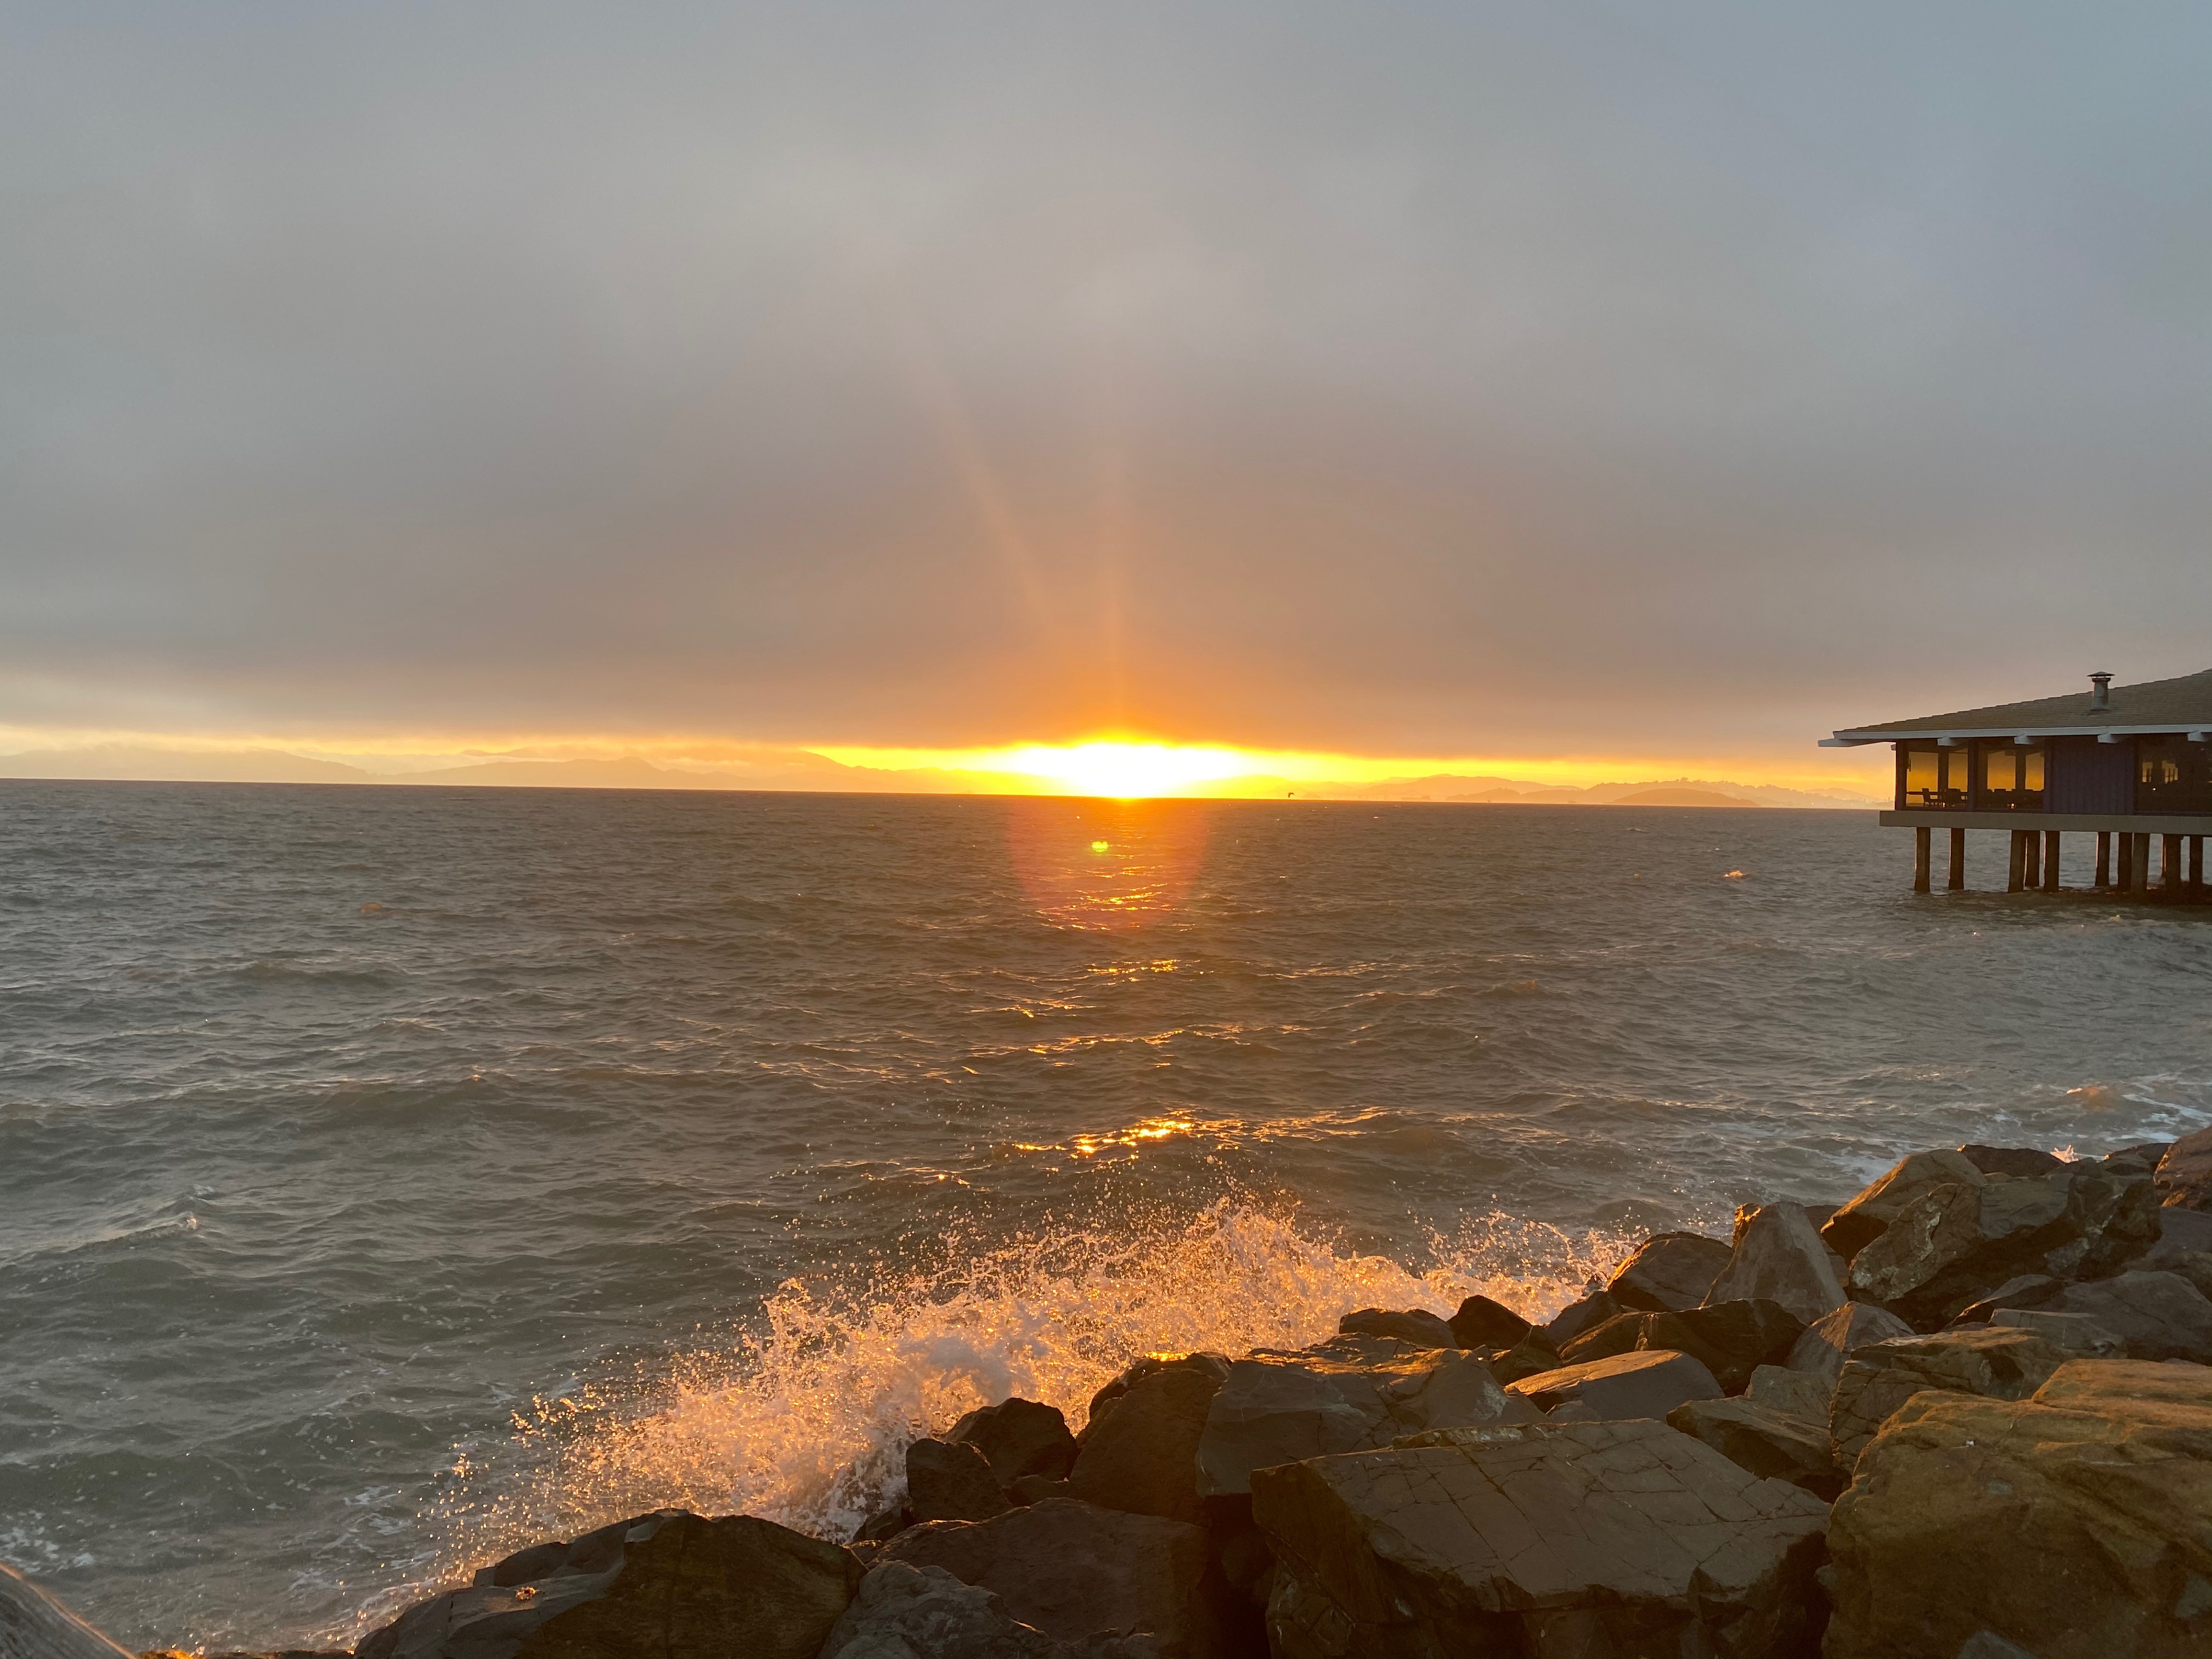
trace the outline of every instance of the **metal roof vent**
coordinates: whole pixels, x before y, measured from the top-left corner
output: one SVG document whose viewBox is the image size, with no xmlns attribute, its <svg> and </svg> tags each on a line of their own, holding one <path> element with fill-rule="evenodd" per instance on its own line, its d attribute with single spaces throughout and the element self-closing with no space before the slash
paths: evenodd
<svg viewBox="0 0 2212 1659">
<path fill-rule="evenodd" d="M 2095 711 L 2110 708 L 2109 690 L 2112 675 L 2108 672 L 2093 672 L 2088 675 L 2093 685 L 2091 708 Z"/>
</svg>

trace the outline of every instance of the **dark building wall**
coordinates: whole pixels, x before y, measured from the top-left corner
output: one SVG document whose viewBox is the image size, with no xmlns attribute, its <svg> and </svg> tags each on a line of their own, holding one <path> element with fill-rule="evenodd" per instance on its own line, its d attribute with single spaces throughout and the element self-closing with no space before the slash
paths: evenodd
<svg viewBox="0 0 2212 1659">
<path fill-rule="evenodd" d="M 2056 738 L 2051 742 L 2051 775 L 2046 810 L 2056 813 L 2125 814 L 2136 811 L 2134 744 L 2130 738 L 2107 745 L 2091 737 Z"/>
</svg>

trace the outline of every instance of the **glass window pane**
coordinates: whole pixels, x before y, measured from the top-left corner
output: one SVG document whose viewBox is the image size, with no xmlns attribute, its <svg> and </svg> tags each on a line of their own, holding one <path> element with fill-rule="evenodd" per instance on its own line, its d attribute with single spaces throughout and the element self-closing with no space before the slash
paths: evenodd
<svg viewBox="0 0 2212 1659">
<path fill-rule="evenodd" d="M 1940 788 L 1939 753 L 1932 748 L 1913 748 L 1905 752 L 1905 805 L 1931 806 L 1938 804 Z"/>
<path fill-rule="evenodd" d="M 2023 787 L 2027 790 L 2039 793 L 2045 788 L 2045 756 L 2041 748 L 2027 751 L 2024 757 L 2025 775 Z"/>
<path fill-rule="evenodd" d="M 2016 776 L 2015 753 L 2010 746 L 1990 750 L 1986 757 L 1985 784 L 1988 789 L 2009 791 L 2015 787 Z"/>
</svg>

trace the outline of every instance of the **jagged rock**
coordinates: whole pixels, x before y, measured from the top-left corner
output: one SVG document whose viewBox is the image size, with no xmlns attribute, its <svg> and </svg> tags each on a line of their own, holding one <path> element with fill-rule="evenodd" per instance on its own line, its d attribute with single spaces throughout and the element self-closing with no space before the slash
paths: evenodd
<svg viewBox="0 0 2212 1659">
<path fill-rule="evenodd" d="M 360 1643 L 356 1659 L 813 1659 L 852 1596 L 863 1569 L 849 1551 L 748 1516 L 708 1518 L 681 1510 L 663 1510 L 614 1524 L 576 1539 L 533 1547 L 479 1571 L 471 1585 L 420 1602 Z"/>
<path fill-rule="evenodd" d="M 1344 1316 L 1339 1320 L 1339 1334 L 1386 1338 L 1423 1347 L 1449 1348 L 1461 1346 L 1449 1324 L 1441 1316 L 1426 1310 L 1389 1310 L 1366 1308 Z"/>
<path fill-rule="evenodd" d="M 1669 1425 L 1705 1443 L 1754 1476 L 1784 1480 L 1831 1502 L 1847 1482 L 1835 1462 L 1826 1424 L 1780 1411 L 1746 1398 L 1688 1401 L 1671 1411 L 1665 1419 Z"/>
<path fill-rule="evenodd" d="M 1808 1325 L 1792 1346 L 1783 1363 L 1790 1369 L 1822 1376 L 1830 1393 L 1850 1354 L 1868 1344 L 1913 1334 L 1911 1328 L 1893 1314 L 1869 1304 L 1849 1303 Z"/>
<path fill-rule="evenodd" d="M 1187 1523 L 1055 1498 L 979 1522 L 942 1522 L 913 1528 L 884 1547 L 879 1562 L 943 1568 L 962 1582 L 995 1593 L 1010 1617 L 1063 1643 L 1103 1634 L 1151 1636 L 1163 1659 L 1206 1659 L 1220 1646 L 1215 1611 L 1202 1586 L 1210 1552 L 1203 1529 Z"/>
<path fill-rule="evenodd" d="M 2124 1357 L 2123 1340 L 2089 1314 L 2053 1311 L 2046 1309 L 2023 1310 L 2009 1309 L 1998 1311 L 1989 1322 L 1992 1328 L 2024 1329 L 2039 1335 L 2069 1355 L 2104 1358 Z"/>
<path fill-rule="evenodd" d="M 1929 1190 L 1943 1185 L 1979 1185 L 1984 1179 L 1984 1173 L 1960 1152 L 1946 1150 L 1913 1153 L 1838 1208 L 1821 1231 L 1826 1242 L 1848 1261 L 1884 1232 L 1898 1213 Z"/>
<path fill-rule="evenodd" d="M 2103 1277 L 2151 1248 L 2160 1228 L 2149 1178 L 2138 1171 L 2076 1162 L 2042 1178 L 1976 1177 L 1975 1182 L 1933 1184 L 1895 1214 L 1887 1230 L 1853 1257 L 1850 1285 L 1855 1298 L 1882 1304 L 1918 1329 L 1936 1329 L 2011 1278 L 2033 1273 L 2069 1281 Z"/>
<path fill-rule="evenodd" d="M 974 1445 L 982 1452 L 1002 1490 L 1011 1490 L 1016 1480 L 1030 1475 L 1064 1479 L 1075 1455 L 1075 1442 L 1057 1407 L 1017 1397 L 969 1412 L 957 1421 L 945 1439 Z"/>
<path fill-rule="evenodd" d="M 1759 1206 L 1749 1215 L 1725 1265 L 1712 1283 L 1703 1305 L 1759 1299 L 1778 1304 L 1807 1324 L 1844 1304 L 1844 1291 L 1831 1265 L 1831 1254 L 1799 1205 L 1782 1204 Z"/>
<path fill-rule="evenodd" d="M 1140 1362 L 1141 1371 L 1092 1413 L 1078 1441 L 1078 1453 L 1063 1494 L 1112 1509 L 1198 1523 L 1205 1513 L 1197 1485 L 1196 1455 L 1212 1401 L 1231 1370 L 1227 1360 L 1209 1353 Z"/>
<path fill-rule="evenodd" d="M 1516 1426 L 1427 1434 L 1390 1449 L 1264 1469 L 1254 1480 L 1254 1515 L 1279 1558 L 1268 1613 L 1270 1650 L 1280 1659 L 1441 1659 L 1445 1656 L 1727 1655 L 1737 1659 L 1809 1653 L 1817 1639 L 1820 1595 L 1814 1583 L 1826 1506 L 1796 1486 L 1753 1477 L 1710 1448 L 1656 1421 Z"/>
<path fill-rule="evenodd" d="M 981 1450 L 969 1443 L 949 1443 L 926 1438 L 909 1443 L 905 1456 L 908 1486 L 905 1518 L 908 1524 L 942 1520 L 981 1521 L 1008 1509 L 1009 1503 Z"/>
<path fill-rule="evenodd" d="M 2200 1659 L 2212 1644 L 2212 1370 L 2185 1364 L 2074 1360 L 2063 1365 L 2028 1400 L 2016 1402 L 1924 1393 L 1899 1413 L 1861 1456 L 1856 1480 L 1836 1505 L 1829 1533 L 1835 1610 L 1825 1651 L 1828 1659 L 1945 1659 L 2023 1651 L 2039 1659 Z"/>
<path fill-rule="evenodd" d="M 1832 1400 L 1829 1423 L 1836 1461 L 1845 1471 L 1852 1468 L 1863 1449 L 1889 1417 L 1917 1393 L 1931 1389 L 2006 1400 L 2019 1400 L 2035 1391 L 2068 1358 L 2064 1352 L 2031 1331 L 1986 1327 L 1893 1340 L 1862 1348 L 1844 1364 Z"/>
<path fill-rule="evenodd" d="M 2033 1177 L 2046 1175 L 2063 1167 L 2063 1161 L 2045 1150 L 2025 1148 L 2004 1148 L 1968 1144 L 1957 1148 L 1959 1153 L 1984 1175 L 1996 1174 L 2016 1177 Z"/>
<path fill-rule="evenodd" d="M 2023 1274 L 2009 1279 L 1981 1298 L 1966 1306 L 1950 1322 L 1953 1326 L 1989 1323 L 1997 1311 L 2003 1309 L 2039 1307 L 2054 1298 L 2063 1287 L 2061 1281 L 2044 1274 Z"/>
<path fill-rule="evenodd" d="M 1200 1497 L 1244 1493 L 1255 1468 L 1384 1444 L 1401 1436 L 1429 1429 L 1495 1423 L 1512 1412 L 1512 1406 L 1481 1360 L 1461 1351 L 1423 1348 L 1384 1339 L 1340 1336 L 1306 1350 L 1257 1352 L 1233 1364 L 1210 1406 L 1197 1452 Z"/>
<path fill-rule="evenodd" d="M 1832 1382 L 1820 1373 L 1764 1364 L 1755 1369 L 1741 1398 L 1817 1425 L 1825 1437 L 1832 1393 Z"/>
<path fill-rule="evenodd" d="M 1464 1349 L 1510 1349 L 1520 1344 L 1534 1328 L 1529 1321 L 1489 1297 L 1478 1295 L 1466 1297 L 1448 1323 L 1459 1346 Z"/>
<path fill-rule="evenodd" d="M 2168 1252 L 2178 1254 L 2191 1252 L 2212 1254 L 2212 1212 L 2170 1205 L 2161 1205 L 2158 1213 L 2160 1237 L 2149 1253 L 2152 1257 Z"/>
<path fill-rule="evenodd" d="M 0 1659 L 132 1659 L 132 1656 L 52 1595 L 4 1563 L 0 1563 Z"/>
<path fill-rule="evenodd" d="M 2107 1279 L 2069 1285 L 2046 1306 L 2052 1311 L 2087 1315 L 2121 1340 L 2129 1358 L 2138 1360 L 2183 1359 L 2199 1364 L 2212 1364 L 2212 1303 L 2185 1279 L 2176 1273 L 2129 1272 Z"/>
<path fill-rule="evenodd" d="M 1153 1659 L 1158 1644 L 1141 1637 L 1097 1637 L 1078 1643 L 1060 1642 L 1012 1618 L 1000 1598 L 981 1586 L 969 1586 L 944 1569 L 890 1562 L 868 1572 L 821 1650 L 821 1659 Z"/>
<path fill-rule="evenodd" d="M 1499 1352 L 1483 1351 L 1485 1363 L 1500 1385 L 1558 1368 L 1563 1363 L 1560 1356 L 1539 1331 L 1532 1330 L 1516 1346 Z"/>
<path fill-rule="evenodd" d="M 2173 1142 L 2158 1164 L 2154 1178 L 2160 1201 L 2164 1206 L 2199 1212 L 2212 1211 L 2212 1128 L 2203 1129 Z"/>
<path fill-rule="evenodd" d="M 1730 1247 L 1720 1240 L 1686 1231 L 1672 1231 L 1652 1236 L 1616 1271 L 1605 1290 L 1624 1309 L 1647 1311 L 1681 1311 L 1703 1304 L 1714 1280 L 1730 1259 Z"/>
<path fill-rule="evenodd" d="M 1593 1291 L 1567 1306 L 1542 1328 L 1542 1334 L 1555 1350 L 1561 1348 L 1579 1334 L 1629 1310 L 1605 1291 Z"/>
<path fill-rule="evenodd" d="M 1571 1341 L 1559 1357 L 1569 1365 L 1630 1352 L 1666 1350 L 1692 1354 L 1711 1370 L 1726 1393 L 1740 1392 L 1757 1366 L 1784 1360 L 1802 1329 L 1802 1322 L 1778 1304 L 1764 1301 L 1737 1301 L 1674 1314 L 1631 1313 L 1623 1315 Z"/>
<path fill-rule="evenodd" d="M 1562 1368 L 1513 1383 L 1507 1390 L 1548 1414 L 1569 1413 L 1568 1420 L 1610 1421 L 1646 1418 L 1662 1419 L 1676 1407 L 1692 1400 L 1722 1398 L 1722 1390 L 1708 1369 L 1696 1358 L 1677 1352 L 1653 1350 L 1628 1352 Z"/>
<path fill-rule="evenodd" d="M 2142 1165 L 2148 1171 L 2154 1173 L 2173 1143 L 2169 1141 L 2141 1143 L 2109 1152 L 2100 1162 L 2107 1166 L 2124 1162 Z"/>
</svg>

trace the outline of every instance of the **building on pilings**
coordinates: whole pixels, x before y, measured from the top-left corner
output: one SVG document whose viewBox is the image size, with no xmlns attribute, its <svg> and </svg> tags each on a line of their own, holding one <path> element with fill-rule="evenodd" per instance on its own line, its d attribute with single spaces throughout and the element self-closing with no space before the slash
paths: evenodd
<svg viewBox="0 0 2212 1659">
<path fill-rule="evenodd" d="M 1948 888 L 1964 889 L 1966 831 L 2002 830 L 2010 835 L 2006 889 L 2057 890 L 2062 836 L 2071 831 L 2096 836 L 2095 886 L 2143 897 L 2203 902 L 2203 842 L 2212 823 L 2212 671 L 2168 679 L 2116 687 L 2109 672 L 2093 673 L 2089 691 L 1840 730 L 1823 747 L 1892 744 L 1897 754 L 1893 803 L 1880 822 L 1915 830 L 1915 892 L 1929 891 L 1933 830 L 1948 830 Z"/>
</svg>

